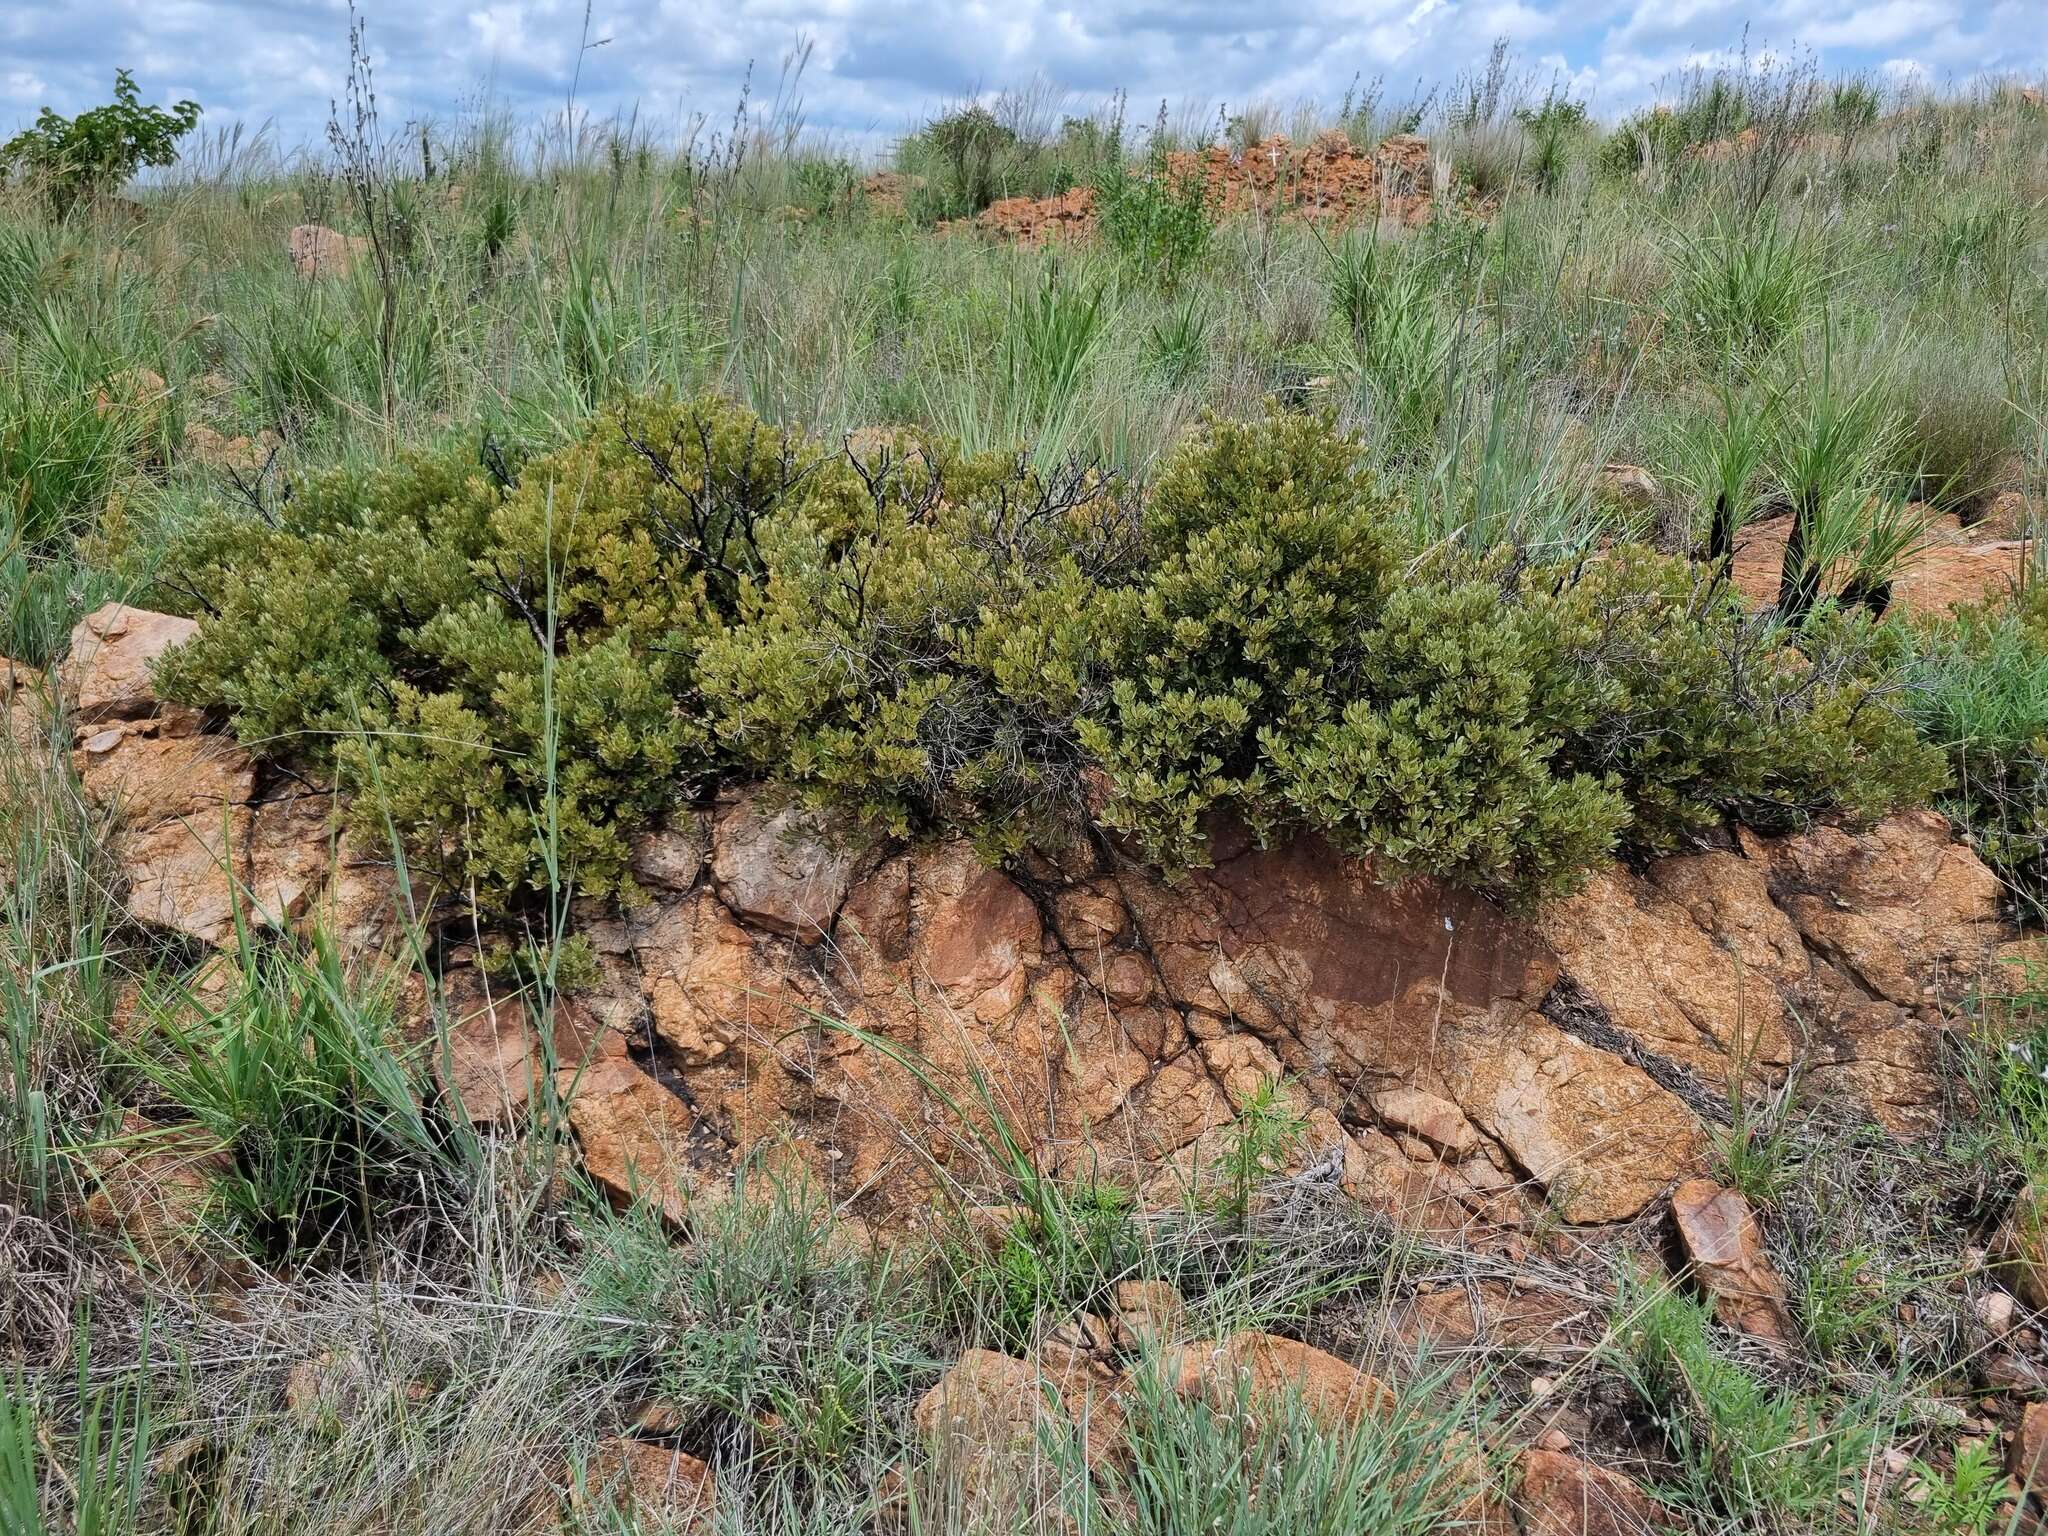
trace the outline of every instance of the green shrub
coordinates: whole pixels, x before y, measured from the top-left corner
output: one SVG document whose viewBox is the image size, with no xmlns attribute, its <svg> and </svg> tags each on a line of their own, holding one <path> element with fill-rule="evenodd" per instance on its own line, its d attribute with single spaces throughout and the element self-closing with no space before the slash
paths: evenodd
<svg viewBox="0 0 2048 1536">
<path fill-rule="evenodd" d="M 571 446 L 528 463 L 508 486 L 444 453 L 309 479 L 266 524 L 223 514 L 171 551 L 164 580 L 207 616 L 198 639 L 165 659 L 159 679 L 174 698 L 229 709 L 245 742 L 340 769 L 372 834 L 394 825 L 423 866 L 498 905 L 519 903 L 565 869 L 583 891 L 630 897 L 628 839 L 728 773 L 770 781 L 822 808 L 891 834 L 959 831 L 999 857 L 1095 812 L 1162 865 L 1202 861 L 1216 814 L 1238 817 L 1262 838 L 1315 830 L 1394 875 L 1427 873 L 1522 900 L 1567 888 L 1618 843 L 1666 849 L 1731 813 L 1778 824 L 1831 808 L 1873 813 L 1928 789 L 1941 767 L 1892 708 L 1870 623 L 1823 608 L 1798 643 L 1686 564 L 1625 547 L 1583 568 L 1446 545 L 1424 554 L 1332 419 L 1291 414 L 1209 426 L 1170 456 L 1147 498 L 1085 465 L 1046 473 L 1017 456 L 895 444 L 864 461 L 782 437 L 739 408 L 703 401 L 608 410 Z"/>
<path fill-rule="evenodd" d="M 227 706 L 243 739 L 273 752 L 335 762 L 362 794 L 354 807 L 380 837 L 386 814 L 436 874 L 501 902 L 546 884 L 549 853 L 542 809 L 553 798 L 560 861 L 593 894 L 623 889 L 628 835 L 700 786 L 711 767 L 710 735 L 693 705 L 695 645 L 757 568 L 753 531 L 802 470 L 792 445 L 743 412 L 651 405 L 608 415 L 581 442 L 533 463 L 509 490 L 450 453 L 405 455 L 380 471 L 339 470 L 309 478 L 284 505 L 273 528 L 228 515 L 212 521 L 169 554 L 166 584 L 188 591 L 207 619 L 197 640 L 165 659 L 159 679 L 171 696 Z"/>
<path fill-rule="evenodd" d="M 698 659 L 701 683 L 721 747 L 737 765 L 792 786 L 814 803 L 898 834 L 944 827 L 973 835 L 990 855 L 1015 852 L 1059 818 L 1079 816 L 1087 761 L 1073 721 L 1100 683 L 1098 593 L 1135 559 L 1127 489 L 1082 470 L 1047 477 L 1004 455 L 962 461 L 935 447 L 850 468 L 866 504 L 842 521 L 800 516 L 779 521 L 765 538 L 765 575 L 744 595 L 734 624 L 707 639 Z"/>
<path fill-rule="evenodd" d="M 1177 174 L 1170 169 L 1163 148 L 1154 152 L 1142 170 L 1129 168 L 1119 149 L 1104 158 L 1094 180 L 1098 221 L 1103 236 L 1133 268 L 1169 288 L 1176 287 L 1204 257 L 1212 238 L 1215 214 L 1206 174 L 1200 164 Z"/>
<path fill-rule="evenodd" d="M 45 107 L 34 124 L 0 146 L 0 170 L 35 180 L 61 213 L 80 198 L 121 186 L 140 166 L 169 166 L 177 157 L 177 142 L 195 127 L 201 110 L 196 102 L 182 100 L 169 110 L 141 106 L 137 89 L 128 70 L 117 70 L 113 101 L 68 119 Z"/>
</svg>

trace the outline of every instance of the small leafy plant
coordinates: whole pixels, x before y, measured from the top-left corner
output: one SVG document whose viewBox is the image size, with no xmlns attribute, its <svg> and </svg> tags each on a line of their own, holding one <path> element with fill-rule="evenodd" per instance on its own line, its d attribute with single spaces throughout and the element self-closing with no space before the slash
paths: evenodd
<svg viewBox="0 0 2048 1536">
<path fill-rule="evenodd" d="M 143 105 L 129 70 L 116 72 L 113 102 L 66 118 L 45 107 L 34 124 L 0 146 L 0 167 L 12 177 L 33 180 L 46 193 L 59 215 L 83 198 L 119 187 L 140 168 L 168 166 L 176 161 L 178 141 L 194 129 L 201 113 L 198 103 L 185 99 L 169 109 Z"/>
</svg>

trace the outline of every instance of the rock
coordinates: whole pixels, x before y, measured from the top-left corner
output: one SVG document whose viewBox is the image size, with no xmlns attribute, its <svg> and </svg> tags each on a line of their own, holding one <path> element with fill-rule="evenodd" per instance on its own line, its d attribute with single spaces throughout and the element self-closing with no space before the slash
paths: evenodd
<svg viewBox="0 0 2048 1536">
<path fill-rule="evenodd" d="M 286 236 L 286 250 L 294 270 L 302 277 L 328 276 L 344 277 L 349 274 L 356 259 L 368 251 L 369 243 L 365 237 L 344 235 L 319 223 L 295 226 Z"/>
<path fill-rule="evenodd" d="M 1729 1327 L 1758 1338 L 1790 1345 L 1796 1337 L 1783 1282 L 1765 1254 L 1760 1230 L 1746 1199 L 1738 1191 L 1720 1186 L 1705 1178 L 1684 1181 L 1672 1194 L 1672 1208 L 1681 1241 L 1697 1281 L 1714 1302 L 1717 1317 Z"/>
<path fill-rule="evenodd" d="M 653 890 L 680 893 L 691 891 L 703 869 L 708 851 L 703 826 L 694 816 L 679 815 L 669 826 L 636 834 L 630 845 L 630 867 L 635 880 Z"/>
<path fill-rule="evenodd" d="M 1478 1148 L 1479 1138 L 1475 1128 L 1456 1105 L 1416 1088 L 1399 1088 L 1376 1094 L 1371 1101 L 1374 1114 L 1389 1128 L 1417 1137 L 1437 1152 L 1454 1160 L 1461 1159 Z"/>
<path fill-rule="evenodd" d="M 1639 466 L 1617 462 L 1605 465 L 1597 476 L 1599 494 L 1631 513 L 1645 512 L 1655 507 L 1661 498 L 1661 486 L 1649 471 Z"/>
<path fill-rule="evenodd" d="M 1535 1014 L 1488 1037 L 1474 1036 L 1460 1043 L 1469 1079 L 1462 1097 L 1468 1114 L 1546 1188 L 1551 1206 L 1567 1222 L 1607 1222 L 1631 1219 L 1682 1176 L 1703 1167 L 1707 1150 L 1702 1128 L 1685 1104 L 1633 1065 L 1579 1041 Z"/>
<path fill-rule="evenodd" d="M 120 722 L 86 732 L 73 758 L 88 800 L 111 814 L 109 849 L 122 878 L 124 906 L 131 916 L 145 925 L 185 933 L 217 948 L 234 941 L 236 920 L 249 910 L 236 866 L 249 849 L 254 769 L 245 752 L 212 736 L 164 734 L 163 721 Z"/>
<path fill-rule="evenodd" d="M 2048 1402 L 2033 1402 L 2026 1405 L 2019 1427 L 2012 1440 L 2007 1468 L 2023 1495 L 2030 1495 L 2048 1505 Z"/>
<path fill-rule="evenodd" d="M 1095 1466 L 1114 1455 L 1123 1435 L 1114 1380 L 1085 1367 L 1062 1375 L 1033 1362 L 980 1349 L 967 1350 L 913 1408 L 913 1424 L 932 1455 L 943 1487 L 958 1490 L 964 1529 L 1034 1529 L 1037 1516 L 1059 1508 L 1061 1472 L 1043 1452 L 1043 1435 L 1073 1426 L 1082 1433 L 1085 1457 Z"/>
<path fill-rule="evenodd" d="M 330 1437 L 343 1431 L 369 1407 L 376 1396 L 392 1384 L 359 1353 L 351 1349 L 329 1349 L 296 1362 L 287 1373 L 282 1394 L 286 1412 L 301 1431 Z"/>
<path fill-rule="evenodd" d="M 794 807 L 764 816 L 750 798 L 722 816 L 712 836 L 711 864 L 719 895 L 740 920 L 812 944 L 827 934 L 850 889 L 858 855 L 828 843 L 821 827 Z"/>
<path fill-rule="evenodd" d="M 1038 909 L 1022 889 L 1001 872 L 984 866 L 964 845 L 956 845 L 917 864 L 915 886 L 927 895 L 928 909 L 918 949 L 922 972 L 951 999 L 989 1022 L 1010 1012 L 1021 1001 L 1029 966 L 1039 963 L 1043 951 L 1043 928 Z"/>
<path fill-rule="evenodd" d="M 183 430 L 182 449 L 186 456 L 203 465 L 243 475 L 253 475 L 264 469 L 283 445 L 277 434 L 266 428 L 254 437 L 243 435 L 228 436 L 213 428 L 197 422 L 188 422 Z"/>
<path fill-rule="evenodd" d="M 1597 1345 L 1605 1329 L 1605 1310 L 1535 1279 L 1517 1282 L 1488 1278 L 1417 1295 L 1395 1315 L 1393 1331 L 1405 1347 L 1441 1358 L 1447 1352 L 1475 1351 L 1482 1359 L 1503 1351 L 1520 1359 L 1576 1361 Z"/>
<path fill-rule="evenodd" d="M 1976 1297 L 1972 1305 L 1974 1314 L 1982 1327 L 1996 1339 L 2011 1330 L 2018 1305 L 2012 1295 L 2002 1290 L 1989 1290 Z"/>
<path fill-rule="evenodd" d="M 442 1091 L 461 1103 L 465 1117 L 478 1126 L 513 1127 L 524 1119 L 543 1074 L 553 1070 L 566 1082 L 598 1062 L 619 1060 L 628 1053 L 624 1036 L 603 1027 L 572 999 L 558 999 L 552 1014 L 552 1057 L 541 1049 L 542 1036 L 531 1019 L 527 996 L 508 984 L 495 983 L 472 965 L 457 965 L 445 970 L 440 978 L 440 1011 L 420 1032 Z M 445 1038 L 438 1032 L 445 1021 Z"/>
<path fill-rule="evenodd" d="M 1929 1008 L 1944 998 L 1956 1002 L 1983 970 L 1995 943 L 2002 938 L 1999 884 L 1995 875 L 1955 836 L 1947 820 L 1934 811 L 1922 810 L 1894 814 L 1859 835 L 1826 824 L 1782 839 L 1748 838 L 1747 845 L 1770 864 L 1772 896 L 1797 926 L 1808 945 L 1841 971 L 1861 998 L 1878 998 L 1907 1009 Z"/>
<path fill-rule="evenodd" d="M 1186 1305 L 1178 1289 L 1162 1280 L 1128 1280 L 1120 1282 L 1113 1288 L 1111 1297 L 1115 1315 L 1113 1325 L 1117 1346 L 1129 1353 L 1138 1353 L 1148 1348 L 1161 1349 L 1175 1342 L 1186 1327 Z"/>
<path fill-rule="evenodd" d="M 630 1061 L 617 1057 L 598 1060 L 580 1072 L 565 1068 L 557 1073 L 557 1087 L 567 1104 L 569 1121 L 581 1147 L 584 1166 L 591 1178 L 622 1206 L 641 1198 L 673 1227 L 684 1226 L 692 1200 L 710 1173 L 697 1165 L 714 1160 L 698 1152 L 698 1121 L 682 1100 Z"/>
<path fill-rule="evenodd" d="M 130 1110 L 122 1115 L 119 1136 L 93 1149 L 86 1160 L 89 1192 L 80 1212 L 87 1226 L 125 1239 L 141 1263 L 190 1284 L 221 1276 L 220 1243 L 210 1227 L 217 1208 L 216 1180 L 233 1170 L 228 1155 L 215 1141 L 193 1126 L 161 1127 Z"/>
<path fill-rule="evenodd" d="M 654 1029 L 687 1067 L 701 1067 L 724 1061 L 751 1043 L 766 1048 L 796 1022 L 787 1004 L 791 1000 L 787 977 L 794 964 L 787 956 L 762 947 L 712 895 L 700 891 L 658 909 L 639 929 L 634 942 Z"/>
<path fill-rule="evenodd" d="M 46 675 L 39 670 L 0 656 L 0 740 L 11 741 L 15 747 L 25 752 L 46 746 L 54 710 Z"/>
<path fill-rule="evenodd" d="M 1679 1525 L 1671 1513 L 1623 1474 L 1595 1466 L 1557 1449 L 1529 1448 L 1521 1452 L 1516 1463 L 1517 1482 L 1513 1503 L 1521 1536 L 1638 1536 Z"/>
<path fill-rule="evenodd" d="M 1766 881 L 1767 867 L 1732 853 L 1712 853 L 1660 861 L 1647 879 L 1619 865 L 1596 872 L 1580 892 L 1545 906 L 1535 924 L 1578 987 L 1617 1025 L 1652 1050 L 1686 1067 L 1704 1082 L 1720 1086 L 1730 1081 L 1735 1060 L 1781 1074 L 1792 1056 L 1789 1022 L 1778 988 L 1803 984 L 1808 965 L 1797 929 L 1772 903 Z"/>
<path fill-rule="evenodd" d="M 1163 1379 L 1182 1396 L 1206 1401 L 1217 1413 L 1232 1413 L 1240 1403 L 1256 1406 L 1290 1393 L 1298 1394 L 1305 1412 L 1326 1430 L 1334 1432 L 1392 1413 L 1397 1398 L 1389 1385 L 1324 1351 L 1277 1335 L 1247 1329 L 1220 1342 L 1188 1346 L 1166 1357 Z"/>
<path fill-rule="evenodd" d="M 151 665 L 162 653 L 198 635 L 196 621 L 109 602 L 85 617 L 72 631 L 69 653 L 59 669 L 60 686 L 70 702 L 74 719 L 81 723 L 138 718 L 157 713 L 158 701 L 150 674 Z"/>
<path fill-rule="evenodd" d="M 1907 613 L 1942 615 L 1957 607 L 2002 598 L 2020 586 L 2028 556 L 2024 538 L 1986 538 L 1989 531 L 1964 530 L 1956 519 L 1922 508 L 1924 546 L 1906 560 L 1893 582 L 1892 606 Z M 1758 605 L 1776 602 L 1782 573 L 1784 550 L 1793 524 L 1789 514 L 1746 525 L 1738 540 L 1732 580 L 1736 588 Z M 1843 571 L 1829 589 L 1836 592 L 1848 574 Z"/>
<path fill-rule="evenodd" d="M 710 1530 L 716 1511 L 716 1478 L 711 1468 L 700 1459 L 669 1447 L 628 1437 L 614 1436 L 599 1440 L 585 1464 L 580 1482 L 571 1481 L 572 1505 L 593 1513 L 609 1508 L 623 1513 L 637 1530 L 642 1520 L 651 1520 L 667 1531 Z"/>
</svg>

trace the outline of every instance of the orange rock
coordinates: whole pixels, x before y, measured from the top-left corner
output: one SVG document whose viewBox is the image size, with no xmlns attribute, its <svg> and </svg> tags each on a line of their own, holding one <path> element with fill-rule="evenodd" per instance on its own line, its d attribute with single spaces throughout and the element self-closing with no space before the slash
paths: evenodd
<svg viewBox="0 0 2048 1536">
<path fill-rule="evenodd" d="M 2020 1425 L 2011 1442 L 2008 1469 L 2024 1494 L 2048 1505 L 2048 1402 L 2033 1402 L 2026 1405 Z"/>
<path fill-rule="evenodd" d="M 683 1227 L 692 1201 L 708 1177 L 724 1178 L 723 1152 L 696 1148 L 697 1119 L 683 1101 L 626 1058 L 600 1059 L 579 1071 L 567 1067 L 557 1073 L 557 1087 L 568 1107 L 568 1118 L 580 1145 L 585 1171 L 620 1205 L 641 1198 L 672 1226 Z M 699 1160 L 712 1166 L 700 1169 Z"/>
<path fill-rule="evenodd" d="M 1679 1523 L 1671 1513 L 1623 1474 L 1597 1467 L 1560 1451 L 1532 1448 L 1523 1451 L 1517 1461 L 1517 1483 L 1514 1505 L 1521 1536 L 1646 1536 L 1649 1532 L 1675 1528 Z"/>
<path fill-rule="evenodd" d="M 308 224 L 294 227 L 286 236 L 286 250 L 294 270 L 302 277 L 330 276 L 346 277 L 359 257 L 369 250 L 369 242 L 365 237 L 344 235 L 323 225 Z"/>
<path fill-rule="evenodd" d="M 766 815 L 750 798 L 720 817 L 712 835 L 711 864 L 719 895 L 740 920 L 811 943 L 827 934 L 850 888 L 856 854 L 834 843 L 817 824 L 793 808 Z"/>
<path fill-rule="evenodd" d="M 1269 1405 L 1285 1395 L 1297 1395 L 1306 1413 L 1326 1430 L 1335 1431 L 1387 1416 L 1397 1404 L 1393 1389 L 1377 1378 L 1320 1349 L 1276 1335 L 1247 1330 L 1219 1342 L 1187 1346 L 1165 1358 L 1165 1379 L 1182 1396 L 1202 1399 L 1220 1414 L 1233 1411 L 1240 1405 Z"/>
<path fill-rule="evenodd" d="M 1632 1218 L 1679 1178 L 1704 1166 L 1707 1149 L 1702 1127 L 1683 1102 L 1635 1066 L 1565 1033 L 1535 1014 L 1490 1034 L 1466 1037 L 1459 1042 L 1468 1085 L 1460 1096 L 1468 1115 L 1546 1187 L 1552 1208 L 1567 1222 L 1610 1222 Z"/>
<path fill-rule="evenodd" d="M 1681 1184 L 1672 1195 L 1673 1215 L 1694 1276 L 1715 1304 L 1716 1315 L 1730 1328 L 1776 1343 L 1789 1344 L 1796 1338 L 1783 1284 L 1764 1250 L 1761 1232 L 1746 1199 L 1737 1191 L 1715 1185 L 1711 1180 L 1693 1179 Z"/>
<path fill-rule="evenodd" d="M 662 1530 L 711 1530 L 716 1510 L 716 1478 L 710 1466 L 694 1456 L 643 1440 L 614 1436 L 598 1441 L 586 1463 L 580 1485 L 572 1484 L 572 1503 L 589 1510 L 616 1509 L 636 1522 L 642 1517 L 658 1522 Z"/>
<path fill-rule="evenodd" d="M 158 1127 L 133 1111 L 124 1112 L 118 1134 L 86 1157 L 89 1193 L 81 1212 L 88 1226 L 124 1237 L 144 1263 L 192 1283 L 218 1272 L 219 1237 L 209 1229 L 220 1214 L 215 1180 L 232 1169 L 226 1151 L 194 1126 Z"/>
<path fill-rule="evenodd" d="M 82 723 L 116 719 L 131 719 L 157 712 L 158 702 L 150 673 L 151 666 L 165 651 L 198 635 L 198 624 L 190 620 L 109 602 L 85 617 L 72 631 L 69 653 L 59 667 L 60 684 L 72 707 L 74 718 Z"/>
</svg>

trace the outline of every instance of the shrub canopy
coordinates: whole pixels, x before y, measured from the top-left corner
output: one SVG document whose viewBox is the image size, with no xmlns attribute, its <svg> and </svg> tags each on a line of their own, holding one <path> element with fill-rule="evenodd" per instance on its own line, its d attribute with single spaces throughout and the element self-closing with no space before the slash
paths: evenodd
<svg viewBox="0 0 2048 1536">
<path fill-rule="evenodd" d="M 630 897 L 629 837 L 729 778 L 757 779 L 876 832 L 963 831 L 996 858 L 1093 818 L 1169 868 L 1201 862 L 1215 816 L 1236 816 L 1266 839 L 1313 831 L 1395 875 L 1430 874 L 1520 901 L 1567 889 L 1619 846 L 1665 850 L 1733 815 L 1778 825 L 1831 809 L 1870 814 L 1931 792 L 1944 770 L 1888 698 L 1896 685 L 1872 620 L 1823 610 L 1793 637 L 1684 561 L 1625 546 L 1571 566 L 1414 547 L 1353 442 L 1318 415 L 1208 425 L 1177 450 L 1148 493 L 1085 466 L 1048 474 L 1020 459 L 901 439 L 866 452 L 828 451 L 715 399 L 631 402 L 602 412 L 578 441 L 494 476 L 447 451 L 309 478 L 267 522 L 223 509 L 174 549 L 164 581 L 204 618 L 198 639 L 164 659 L 159 681 L 174 698 L 228 710 L 245 743 L 343 773 L 374 830 L 389 816 L 419 858 L 499 904 L 544 886 L 549 870 L 547 791 L 554 786 L 559 856 L 585 891 Z"/>
</svg>

